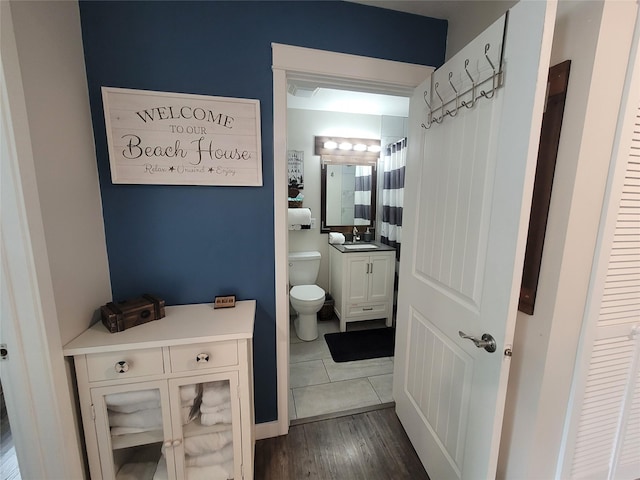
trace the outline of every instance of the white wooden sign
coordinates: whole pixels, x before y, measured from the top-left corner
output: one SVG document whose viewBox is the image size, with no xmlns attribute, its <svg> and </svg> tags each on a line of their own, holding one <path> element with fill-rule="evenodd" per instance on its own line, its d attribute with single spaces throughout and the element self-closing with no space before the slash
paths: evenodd
<svg viewBox="0 0 640 480">
<path fill-rule="evenodd" d="M 254 100 L 102 87 L 103 102 L 112 179 L 113 183 L 138 184 L 247 186 L 262 186 L 262 168 L 259 101 Z"/>
</svg>

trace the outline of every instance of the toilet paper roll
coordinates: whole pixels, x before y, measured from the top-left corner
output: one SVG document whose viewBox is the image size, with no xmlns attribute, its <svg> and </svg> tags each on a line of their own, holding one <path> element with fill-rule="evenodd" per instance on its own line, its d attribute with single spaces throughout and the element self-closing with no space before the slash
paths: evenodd
<svg viewBox="0 0 640 480">
<path fill-rule="evenodd" d="M 288 208 L 288 226 L 297 225 L 311 225 L 311 212 L 309 208 Z"/>
</svg>

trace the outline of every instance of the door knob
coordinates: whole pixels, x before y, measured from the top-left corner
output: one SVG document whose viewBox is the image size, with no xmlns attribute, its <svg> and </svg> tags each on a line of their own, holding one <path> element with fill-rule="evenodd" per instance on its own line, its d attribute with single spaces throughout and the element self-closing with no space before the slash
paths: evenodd
<svg viewBox="0 0 640 480">
<path fill-rule="evenodd" d="M 482 335 L 481 339 L 468 335 L 461 331 L 459 331 L 459 336 L 462 338 L 471 340 L 477 348 L 484 348 L 487 352 L 491 353 L 495 352 L 497 348 L 495 340 L 491 335 L 486 333 Z"/>
</svg>

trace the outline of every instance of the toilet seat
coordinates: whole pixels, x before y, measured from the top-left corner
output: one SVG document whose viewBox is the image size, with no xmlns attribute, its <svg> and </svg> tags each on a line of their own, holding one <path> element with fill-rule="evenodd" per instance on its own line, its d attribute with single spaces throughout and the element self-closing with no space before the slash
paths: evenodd
<svg viewBox="0 0 640 480">
<path fill-rule="evenodd" d="M 325 296 L 325 291 L 317 285 L 299 285 L 292 287 L 290 292 L 290 296 L 294 297 L 302 301 L 315 301 L 324 300 Z"/>
</svg>

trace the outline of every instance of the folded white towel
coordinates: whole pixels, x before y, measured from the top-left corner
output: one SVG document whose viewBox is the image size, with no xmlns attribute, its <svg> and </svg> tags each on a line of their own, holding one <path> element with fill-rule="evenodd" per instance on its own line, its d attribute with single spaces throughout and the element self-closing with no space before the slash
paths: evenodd
<svg viewBox="0 0 640 480">
<path fill-rule="evenodd" d="M 344 234 L 337 232 L 330 232 L 329 235 L 329 243 L 332 244 L 344 244 L 345 242 L 345 238 Z"/>
<path fill-rule="evenodd" d="M 223 403 L 218 405 L 211 406 L 203 404 L 200 407 L 200 412 L 203 413 L 217 413 L 221 411 L 230 409 L 231 407 L 231 401 L 227 401 Z"/>
<path fill-rule="evenodd" d="M 138 463 L 126 463 L 119 469 L 116 476 L 116 480 L 151 480 L 154 476 L 154 472 L 156 471 L 157 467 L 155 462 L 140 462 Z"/>
<path fill-rule="evenodd" d="M 231 443 L 233 439 L 233 433 L 231 429 L 225 431 L 210 433 L 210 434 L 187 437 L 184 440 L 184 450 L 186 455 L 195 456 L 213 452 Z"/>
<path fill-rule="evenodd" d="M 190 385 L 180 386 L 180 394 L 182 405 L 184 406 L 193 404 L 193 402 L 197 395 L 197 384 L 192 384 Z"/>
<path fill-rule="evenodd" d="M 311 225 L 311 210 L 308 208 L 288 208 L 288 225 Z"/>
<path fill-rule="evenodd" d="M 229 401 L 231 397 L 230 395 L 230 391 L 228 382 L 222 381 L 206 383 L 203 386 L 202 405 L 211 406 L 221 405 Z"/>
<path fill-rule="evenodd" d="M 200 419 L 202 425 L 209 426 L 221 423 L 231 423 L 232 419 L 232 415 L 230 405 L 229 408 L 223 409 L 214 413 L 201 413 Z"/>
<path fill-rule="evenodd" d="M 107 405 L 108 410 L 115 412 L 122 413 L 132 413 L 137 411 L 160 407 L 160 402 L 159 398 L 157 399 L 140 402 L 121 405 Z"/>
<path fill-rule="evenodd" d="M 202 467 L 186 467 L 187 476 L 187 480 L 225 480 L 232 479 L 234 475 L 233 461 L 220 465 Z"/>
<path fill-rule="evenodd" d="M 182 407 L 181 408 L 181 412 L 183 425 L 185 425 L 189 423 L 195 419 L 197 415 L 190 419 L 189 416 L 190 416 L 191 408 L 190 406 L 184 406 Z"/>
<path fill-rule="evenodd" d="M 152 428 L 162 428 L 162 413 L 161 408 L 155 408 L 131 413 L 121 413 L 108 411 L 109 423 L 111 427 L 129 427 Z"/>
<path fill-rule="evenodd" d="M 209 466 L 218 465 L 233 460 L 234 449 L 233 448 L 233 444 L 228 444 L 228 445 L 219 450 L 210 453 L 192 456 L 185 456 L 185 464 L 188 466 Z"/>
<path fill-rule="evenodd" d="M 168 480 L 168 472 L 167 467 L 166 460 L 164 456 L 162 456 L 159 461 L 154 475 L 152 480 Z"/>
<path fill-rule="evenodd" d="M 200 467 L 191 466 L 186 468 L 186 476 L 187 480 L 223 480 L 232 479 L 234 476 L 234 465 L 233 460 L 222 464 L 210 466 Z M 165 457 L 161 457 L 153 476 L 153 480 L 167 480 L 169 479 Z"/>
<path fill-rule="evenodd" d="M 160 395 L 159 390 L 155 389 L 150 390 L 132 391 L 105 395 L 105 400 L 107 407 L 116 406 L 120 406 L 141 403 L 141 402 L 154 401 L 160 402 Z"/>
</svg>

